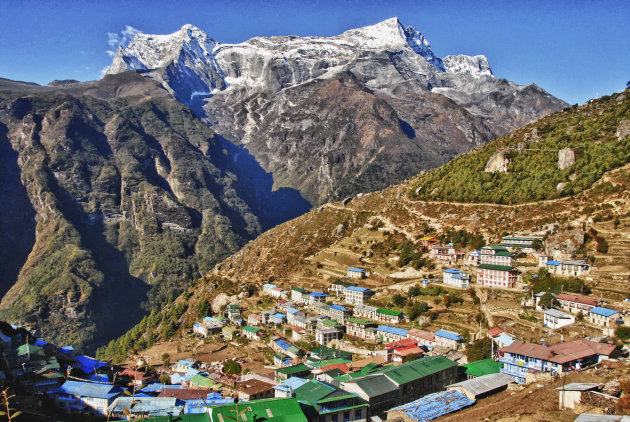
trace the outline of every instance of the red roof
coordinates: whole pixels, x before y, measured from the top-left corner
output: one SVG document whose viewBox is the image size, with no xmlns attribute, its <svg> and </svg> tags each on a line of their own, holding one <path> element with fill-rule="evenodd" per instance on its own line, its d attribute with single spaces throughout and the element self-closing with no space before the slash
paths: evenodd
<svg viewBox="0 0 630 422">
<path fill-rule="evenodd" d="M 578 295 L 566 294 L 558 294 L 555 299 L 561 300 L 565 300 L 573 302 L 580 303 L 588 305 L 597 306 L 600 304 L 600 300 Z"/>
<path fill-rule="evenodd" d="M 298 327 L 291 327 L 292 331 L 293 331 L 299 334 L 299 333 L 304 332 L 306 331 L 302 328 Z"/>
<path fill-rule="evenodd" d="M 413 346 L 409 346 L 401 348 L 397 348 L 394 352 L 394 354 L 401 356 L 405 356 L 417 354 L 422 354 L 424 351 L 420 348 L 418 346 L 412 345 Z"/>
<path fill-rule="evenodd" d="M 322 372 L 325 372 L 332 369 L 338 369 L 345 373 L 349 373 L 349 369 L 347 365 L 345 364 L 331 364 L 333 365 L 329 365 L 319 368 Z"/>
<path fill-rule="evenodd" d="M 385 344 L 384 346 L 388 349 L 404 347 L 412 345 L 417 345 L 417 340 L 406 338 L 408 339 L 404 339 L 390 343 Z"/>
<path fill-rule="evenodd" d="M 502 348 L 501 351 L 541 359 L 552 362 L 562 364 L 596 355 L 601 355 L 610 356 L 617 347 L 613 345 L 599 343 L 583 339 L 563 343 L 559 343 L 549 347 L 531 343 L 522 342 L 517 340 L 509 346 Z"/>
<path fill-rule="evenodd" d="M 416 329 L 411 329 L 407 331 L 408 335 L 408 336 L 420 338 L 429 341 L 434 342 L 435 340 L 435 335 L 432 333 L 427 331 Z"/>
<path fill-rule="evenodd" d="M 118 372 L 117 375 L 122 376 L 127 376 L 135 380 L 144 380 L 153 378 L 153 374 L 148 374 L 143 372 L 137 371 L 135 371 L 129 368 L 127 368 L 121 372 Z"/>
<path fill-rule="evenodd" d="M 493 327 L 486 332 L 489 337 L 493 338 L 499 335 L 504 332 L 504 330 L 498 327 Z"/>
</svg>

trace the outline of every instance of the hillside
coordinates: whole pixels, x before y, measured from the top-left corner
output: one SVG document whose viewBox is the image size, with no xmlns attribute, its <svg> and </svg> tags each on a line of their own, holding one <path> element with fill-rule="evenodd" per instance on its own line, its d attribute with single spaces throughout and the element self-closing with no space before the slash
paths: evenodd
<svg viewBox="0 0 630 422">
<path fill-rule="evenodd" d="M 456 247 L 469 251 L 483 243 L 499 242 L 502 236 L 516 232 L 535 233 L 545 236 L 547 248 L 560 243 L 580 257 L 590 256 L 594 261 L 594 269 L 582 284 L 617 307 L 624 308 L 622 301 L 630 295 L 630 263 L 627 259 L 630 243 L 630 162 L 615 163 L 616 169 L 602 171 L 602 176 L 585 189 L 571 196 L 518 204 L 470 203 L 418 200 L 413 196 L 421 176 L 379 192 L 358 195 L 340 202 L 327 204 L 264 233 L 218 265 L 199 283 L 156 318 L 152 330 L 160 334 L 160 324 L 171 324 L 170 339 L 178 326 L 184 342 L 189 344 L 185 332 L 209 306 L 219 293 L 225 293 L 250 309 L 264 309 L 265 302 L 257 294 L 265 281 L 285 287 L 299 286 L 320 291 L 328 287 L 332 279 L 345 277 L 347 267 L 364 267 L 372 274 L 360 283 L 375 290 L 374 304 L 402 309 L 415 303 L 412 298 L 398 305 L 392 300 L 396 293 L 406 296 L 410 288 L 425 278 L 433 278 L 441 272 L 440 266 L 412 255 L 407 265 L 399 265 L 404 250 L 425 235 L 438 236 L 456 243 Z M 523 295 L 522 291 L 476 289 L 473 294 L 439 286 L 423 293 L 421 300 L 431 304 L 431 327 L 476 333 L 481 323 L 488 325 L 500 324 L 530 339 L 540 338 L 544 333 L 535 316 L 516 313 Z M 618 115 L 620 110 L 627 110 L 627 92 L 600 99 L 580 107 L 550 116 L 559 123 L 598 108 L 604 114 Z M 146 331 L 139 329 L 100 351 L 102 357 L 124 356 L 125 348 L 139 343 L 146 346 Z M 467 158 L 474 162 L 507 140 L 500 139 L 463 156 L 458 164 L 466 168 Z M 525 273 L 535 274 L 539 268 L 525 265 L 522 269 Z M 622 139 L 607 142 L 627 145 L 628 133 Z M 532 131 L 539 123 L 523 128 L 523 134 Z M 622 132 L 625 124 L 618 120 L 617 128 Z M 486 304 L 480 307 L 478 298 L 484 298 Z M 443 303 L 446 295 L 453 306 Z M 581 169 L 590 169 L 588 162 Z M 566 239 L 577 237 L 574 243 Z M 590 141 L 598 145 L 598 138 Z"/>
<path fill-rule="evenodd" d="M 187 282 L 198 277 L 267 228 L 307 210 L 309 205 L 297 194 L 285 191 L 271 191 L 271 181 L 253 166 L 248 177 L 241 177 L 232 157 L 212 131 L 186 107 L 171 99 L 157 83 L 133 74 L 111 75 L 98 82 L 46 87 L 0 80 L 0 273 L 1 317 L 32 326 L 40 335 L 87 351 L 127 330 L 141 319 L 143 314 L 177 296 Z"/>
</svg>

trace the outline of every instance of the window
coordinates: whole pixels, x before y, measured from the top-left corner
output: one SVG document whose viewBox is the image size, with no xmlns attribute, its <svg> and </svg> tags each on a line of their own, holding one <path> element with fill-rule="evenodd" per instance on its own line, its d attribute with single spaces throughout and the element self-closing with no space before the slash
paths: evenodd
<svg viewBox="0 0 630 422">
<path fill-rule="evenodd" d="M 361 409 L 357 409 L 356 411 L 355 409 L 355 414 L 354 419 L 357 420 L 362 418 L 362 411 Z"/>
<path fill-rule="evenodd" d="M 332 414 L 330 418 L 330 422 L 338 422 L 338 414 Z"/>
<path fill-rule="evenodd" d="M 346 412 L 344 412 L 343 417 L 343 421 L 345 422 L 349 422 L 350 420 L 350 412 L 348 411 Z"/>
</svg>

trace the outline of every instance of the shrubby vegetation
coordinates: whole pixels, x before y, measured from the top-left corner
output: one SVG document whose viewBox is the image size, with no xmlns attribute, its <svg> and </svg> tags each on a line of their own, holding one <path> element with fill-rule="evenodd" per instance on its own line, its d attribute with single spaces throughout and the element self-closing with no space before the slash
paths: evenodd
<svg viewBox="0 0 630 422">
<path fill-rule="evenodd" d="M 563 292 L 586 294 L 585 295 L 592 293 L 590 287 L 581 279 L 573 277 L 558 277 L 551 275 L 546 269 L 542 268 L 538 272 L 535 278 L 532 274 L 527 276 L 523 279 L 530 284 L 534 293 L 537 293 L 543 291 L 557 294 Z"/>
<path fill-rule="evenodd" d="M 572 195 L 590 188 L 605 172 L 624 165 L 630 161 L 630 136 L 620 141 L 616 137 L 615 132 L 621 120 L 630 119 L 630 93 L 626 91 L 624 100 L 618 101 L 620 94 L 599 98 L 579 107 L 575 106 L 546 117 L 511 134 L 497 139 L 478 149 L 460 156 L 443 166 L 419 178 L 412 186 L 410 197 L 421 200 L 443 200 L 461 202 L 482 202 L 504 204 L 552 199 Z M 508 173 L 489 173 L 484 171 L 488 159 L 497 151 L 506 151 L 511 160 Z M 570 168 L 558 170 L 558 149 L 573 148 L 577 151 L 576 161 Z M 555 189 L 560 182 L 568 184 L 560 193 Z"/>
</svg>

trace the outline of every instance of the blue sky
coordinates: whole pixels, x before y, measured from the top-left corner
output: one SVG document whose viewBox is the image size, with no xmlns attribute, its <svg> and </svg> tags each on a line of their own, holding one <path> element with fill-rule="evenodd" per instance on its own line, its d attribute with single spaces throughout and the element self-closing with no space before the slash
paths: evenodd
<svg viewBox="0 0 630 422">
<path fill-rule="evenodd" d="M 17 0 L 0 0 L 0 77 L 45 84 L 54 79 L 92 80 L 100 78 L 100 71 L 110 63 L 108 33 L 120 34 L 128 26 L 149 33 L 164 34 L 174 32 L 188 22 L 206 31 L 210 36 L 223 43 L 238 43 L 254 36 L 269 35 L 307 35 L 332 36 L 351 28 L 372 24 L 397 15 L 403 24 L 415 26 L 428 38 L 435 53 L 441 57 L 450 54 L 486 54 L 495 75 L 523 84 L 534 82 L 569 103 L 581 103 L 596 96 L 622 90 L 630 77 L 630 1 L 601 0 L 493 1 L 431 1 L 313 0 L 306 2 L 279 0 L 253 1 L 195 1 L 155 0 L 151 1 Z"/>
</svg>

